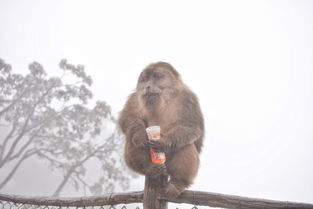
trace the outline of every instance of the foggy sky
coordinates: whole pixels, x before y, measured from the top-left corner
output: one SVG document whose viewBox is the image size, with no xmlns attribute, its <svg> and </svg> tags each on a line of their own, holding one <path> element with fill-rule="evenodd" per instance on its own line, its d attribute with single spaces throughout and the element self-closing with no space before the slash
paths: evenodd
<svg viewBox="0 0 313 209">
<path fill-rule="evenodd" d="M 198 95 L 206 124 L 205 150 L 201 154 L 201 165 L 198 176 L 191 189 L 289 201 L 313 202 L 313 40 L 313 1 L 191 1 L 111 1 L 80 1 L 0 0 L 0 57 L 12 65 L 14 73 L 25 73 L 29 63 L 35 60 L 42 64 L 49 74 L 57 74 L 59 61 L 66 57 L 72 64 L 85 64 L 87 73 L 94 79 L 93 90 L 96 98 L 107 101 L 112 107 L 115 115 L 121 110 L 128 96 L 135 87 L 137 78 L 142 69 L 151 62 L 162 60 L 169 62 L 180 72 L 185 83 Z M 56 177 L 48 171 L 32 172 L 36 168 L 48 169 L 35 160 L 23 165 L 15 179 L 4 192 L 38 195 L 48 195 L 53 186 L 44 182 L 54 183 Z M 143 178 L 133 181 L 132 190 L 139 190 L 143 188 Z M 62 196 L 75 195 L 74 189 L 68 188 Z"/>
</svg>

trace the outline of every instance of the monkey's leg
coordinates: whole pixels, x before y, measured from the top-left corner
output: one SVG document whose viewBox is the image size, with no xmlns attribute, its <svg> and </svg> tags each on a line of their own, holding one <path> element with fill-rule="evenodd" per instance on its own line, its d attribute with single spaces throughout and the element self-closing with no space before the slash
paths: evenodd
<svg viewBox="0 0 313 209">
<path fill-rule="evenodd" d="M 146 176 L 153 178 L 157 178 L 162 175 L 167 176 L 168 174 L 167 175 L 167 170 L 165 164 L 158 164 L 150 163 L 150 164 L 144 171 Z"/>
<path fill-rule="evenodd" d="M 175 198 L 189 186 L 191 185 L 197 173 L 199 165 L 199 155 L 197 151 L 195 146 L 193 144 L 185 147 L 178 151 L 167 164 L 167 169 L 168 173 L 170 176 L 170 180 L 168 184 L 165 189 L 165 194 L 171 198 Z"/>
<path fill-rule="evenodd" d="M 167 172 L 165 164 L 155 164 L 151 162 L 150 155 L 150 154 L 147 148 L 146 150 L 140 148 L 128 147 L 126 145 L 125 150 L 125 158 L 126 164 L 136 172 L 147 176 L 152 178 L 156 178 L 160 176 L 161 175 L 167 175 Z"/>
</svg>

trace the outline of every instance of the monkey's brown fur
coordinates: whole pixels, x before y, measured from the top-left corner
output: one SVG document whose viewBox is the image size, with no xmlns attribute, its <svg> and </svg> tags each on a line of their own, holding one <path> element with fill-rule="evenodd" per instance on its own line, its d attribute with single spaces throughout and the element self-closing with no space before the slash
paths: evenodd
<svg viewBox="0 0 313 209">
<path fill-rule="evenodd" d="M 165 189 L 165 194 L 172 197 L 176 197 L 187 187 L 191 185 L 197 173 L 199 165 L 199 154 L 201 151 L 204 133 L 204 122 L 200 107 L 196 95 L 183 83 L 179 74 L 170 64 L 163 62 L 157 62 L 149 65 L 143 70 L 138 79 L 136 92 L 132 93 L 120 115 L 119 122 L 120 127 L 126 138 L 125 151 L 125 161 L 130 168 L 139 173 L 148 176 L 152 178 L 156 178 L 161 175 L 169 175 L 170 179 Z M 145 129 L 153 125 L 157 125 L 161 127 L 161 139 L 156 142 L 149 142 L 147 136 Z M 165 152 L 167 160 L 165 164 L 153 164 L 150 159 L 149 150 L 151 148 L 156 151 Z"/>
</svg>

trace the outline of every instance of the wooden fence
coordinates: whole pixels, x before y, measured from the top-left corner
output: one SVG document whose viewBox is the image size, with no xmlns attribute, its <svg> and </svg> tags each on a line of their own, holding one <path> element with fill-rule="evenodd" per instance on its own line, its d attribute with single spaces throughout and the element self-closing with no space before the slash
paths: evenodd
<svg viewBox="0 0 313 209">
<path fill-rule="evenodd" d="M 205 206 L 235 209 L 309 209 L 313 209 L 313 204 L 288 202 L 244 197 L 207 192 L 185 190 L 178 198 L 172 199 L 162 196 L 160 186 L 162 182 L 166 180 L 166 179 L 153 180 L 146 178 L 144 191 L 125 193 L 116 193 L 108 195 L 76 198 L 65 198 L 43 197 L 26 197 L 15 195 L 10 195 L 0 194 L 0 208 L 4 209 L 8 208 L 13 209 L 12 205 L 21 204 L 28 205 L 43 206 L 42 208 L 48 209 L 55 206 L 60 208 L 64 207 L 68 208 L 70 207 L 83 208 L 100 206 L 98 207 L 135 203 L 143 203 L 143 209 L 167 209 L 167 202 L 180 203 L 186 203 L 198 206 Z M 20 205 L 15 208 L 31 208 L 29 207 L 22 207 Z M 9 203 L 9 208 L 4 206 Z"/>
</svg>

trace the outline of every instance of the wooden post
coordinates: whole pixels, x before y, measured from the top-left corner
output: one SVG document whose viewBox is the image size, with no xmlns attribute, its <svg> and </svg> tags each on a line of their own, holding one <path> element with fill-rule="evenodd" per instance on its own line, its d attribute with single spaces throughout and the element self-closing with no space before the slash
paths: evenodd
<svg viewBox="0 0 313 209">
<path fill-rule="evenodd" d="M 147 177 L 145 179 L 145 184 L 143 200 L 143 209 L 167 209 L 167 201 L 158 199 L 161 195 L 164 188 L 167 183 L 168 176 L 162 176 L 156 179 L 152 179 Z"/>
</svg>

